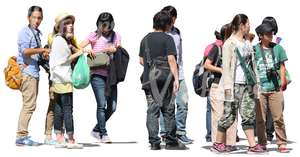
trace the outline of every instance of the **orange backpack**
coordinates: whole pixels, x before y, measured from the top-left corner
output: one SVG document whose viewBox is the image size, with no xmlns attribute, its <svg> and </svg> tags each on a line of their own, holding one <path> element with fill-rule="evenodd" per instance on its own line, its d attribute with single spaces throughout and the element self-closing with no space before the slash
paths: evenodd
<svg viewBox="0 0 300 157">
<path fill-rule="evenodd" d="M 22 74 L 19 66 L 16 60 L 17 58 L 14 56 L 13 56 L 9 58 L 7 67 L 4 70 L 5 78 L 5 82 L 8 87 L 12 89 L 20 89 L 22 82 Z"/>
</svg>

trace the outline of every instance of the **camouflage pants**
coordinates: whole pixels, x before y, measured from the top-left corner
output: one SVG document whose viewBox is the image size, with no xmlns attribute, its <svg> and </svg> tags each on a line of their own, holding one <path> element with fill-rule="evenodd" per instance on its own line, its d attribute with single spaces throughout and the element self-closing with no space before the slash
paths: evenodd
<svg viewBox="0 0 300 157">
<path fill-rule="evenodd" d="M 235 98 L 234 102 L 224 102 L 224 111 L 223 115 L 219 121 L 218 124 L 218 130 L 222 132 L 226 132 L 226 131 L 234 122 L 236 118 L 238 111 L 239 110 L 242 120 L 242 126 L 243 130 L 252 129 L 254 128 L 255 118 L 255 107 L 256 107 L 253 94 L 249 94 L 251 93 L 248 87 L 244 85 L 239 84 L 235 84 L 234 87 L 234 98 Z"/>
</svg>

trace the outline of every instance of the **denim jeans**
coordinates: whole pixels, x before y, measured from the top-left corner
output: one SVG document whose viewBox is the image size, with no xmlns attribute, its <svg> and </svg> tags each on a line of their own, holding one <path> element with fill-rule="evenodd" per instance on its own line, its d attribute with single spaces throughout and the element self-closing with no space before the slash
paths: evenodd
<svg viewBox="0 0 300 157">
<path fill-rule="evenodd" d="M 176 133 L 175 114 L 175 104 L 172 102 L 170 103 L 172 95 L 170 94 L 164 98 L 163 105 L 160 107 L 154 100 L 150 92 L 146 92 L 146 97 L 148 106 L 147 113 L 147 120 L 146 125 L 148 130 L 149 142 L 151 144 L 159 144 L 160 142 L 160 137 L 158 136 L 159 130 L 159 121 L 160 113 L 161 111 L 164 118 L 164 121 L 166 133 L 166 144 L 172 144 L 177 143 Z"/>
<path fill-rule="evenodd" d="M 55 98 L 54 117 L 54 130 L 56 134 L 60 133 L 61 135 L 63 128 L 63 124 L 65 124 L 66 133 L 71 136 L 74 132 L 73 112 L 73 93 L 67 93 L 61 94 L 55 93 Z"/>
<path fill-rule="evenodd" d="M 206 117 L 206 127 L 207 133 L 205 137 L 207 139 L 211 139 L 211 127 L 212 129 L 211 124 L 211 105 L 210 98 L 211 97 L 207 96 L 207 102 Z"/>
<path fill-rule="evenodd" d="M 106 77 L 98 75 L 92 75 L 91 79 L 91 83 L 94 94 L 96 99 L 97 105 L 97 123 L 94 128 L 93 131 L 95 132 L 99 132 L 101 137 L 105 135 L 107 135 L 106 125 L 106 121 L 110 118 L 113 113 L 115 112 L 117 104 L 117 86 L 113 86 L 112 88 L 112 92 L 110 97 L 106 97 L 105 95 Z"/>
<path fill-rule="evenodd" d="M 188 108 L 188 92 L 185 80 L 180 80 L 180 86 L 179 90 L 176 95 L 176 106 L 177 108 L 175 117 L 176 123 L 176 134 L 179 135 L 186 135 L 186 123 Z M 162 135 L 166 133 L 165 127 L 163 114 L 160 111 L 160 134 Z"/>
</svg>

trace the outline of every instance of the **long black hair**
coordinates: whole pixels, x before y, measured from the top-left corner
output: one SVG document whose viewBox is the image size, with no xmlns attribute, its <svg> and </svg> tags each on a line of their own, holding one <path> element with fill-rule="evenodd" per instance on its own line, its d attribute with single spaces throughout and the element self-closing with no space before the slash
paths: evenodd
<svg viewBox="0 0 300 157">
<path fill-rule="evenodd" d="M 216 29 L 215 33 L 216 39 L 224 41 L 229 38 L 232 32 L 231 27 L 231 25 L 230 24 L 226 24 L 222 26 L 220 30 L 221 31 L 217 31 Z"/>
<path fill-rule="evenodd" d="M 96 22 L 97 30 L 94 32 L 96 32 L 98 37 L 100 37 L 102 34 L 101 29 L 107 27 L 110 32 L 112 32 L 114 28 L 115 25 L 114 20 L 114 19 L 111 13 L 107 12 L 105 12 L 101 13 L 98 17 L 98 18 Z"/>
<path fill-rule="evenodd" d="M 235 32 L 239 30 L 240 24 L 244 24 L 245 25 L 247 23 L 248 19 L 247 15 L 243 14 L 237 14 L 233 19 L 231 23 L 231 28 L 233 32 Z"/>
</svg>

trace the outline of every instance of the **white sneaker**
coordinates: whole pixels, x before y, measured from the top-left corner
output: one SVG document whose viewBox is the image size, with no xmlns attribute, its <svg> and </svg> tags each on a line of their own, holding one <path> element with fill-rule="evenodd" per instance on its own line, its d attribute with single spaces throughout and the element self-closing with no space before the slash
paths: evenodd
<svg viewBox="0 0 300 157">
<path fill-rule="evenodd" d="M 83 147 L 83 145 L 82 144 L 74 143 L 67 143 L 67 145 L 66 145 L 68 149 L 82 149 Z"/>
<path fill-rule="evenodd" d="M 65 142 L 61 143 L 56 142 L 55 147 L 56 148 L 66 148 L 67 146 Z"/>
<path fill-rule="evenodd" d="M 91 131 L 90 135 L 95 138 L 95 139 L 100 141 L 101 140 L 100 135 L 100 133 L 98 132 Z"/>
<path fill-rule="evenodd" d="M 108 135 L 104 135 L 104 137 L 103 135 L 100 141 L 102 143 L 112 143 L 112 142 L 109 137 Z"/>
</svg>

